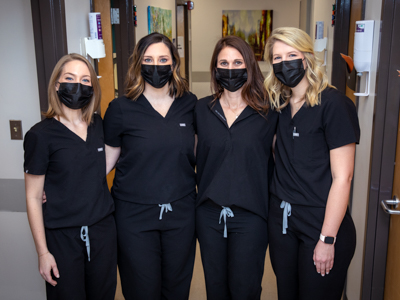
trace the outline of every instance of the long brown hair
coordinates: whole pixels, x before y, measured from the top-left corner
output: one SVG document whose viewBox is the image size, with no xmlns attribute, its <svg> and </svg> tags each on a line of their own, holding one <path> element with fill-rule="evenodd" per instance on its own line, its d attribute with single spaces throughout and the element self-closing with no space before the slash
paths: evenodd
<svg viewBox="0 0 400 300">
<path fill-rule="evenodd" d="M 263 84 L 264 78 L 250 45 L 240 38 L 235 36 L 227 36 L 220 39 L 216 45 L 212 57 L 210 66 L 211 76 L 211 89 L 214 96 L 214 101 L 222 96 L 224 89 L 219 83 L 216 78 L 216 73 L 218 56 L 222 49 L 226 47 L 231 47 L 239 51 L 243 57 L 247 71 L 247 80 L 242 88 L 241 95 L 246 104 L 253 108 L 255 110 L 259 112 L 267 113 L 269 108 L 268 97 L 266 90 Z"/>
<path fill-rule="evenodd" d="M 180 75 L 180 59 L 178 51 L 169 39 L 169 38 L 162 34 L 158 33 L 152 33 L 139 40 L 132 54 L 129 59 L 129 67 L 126 79 L 126 85 L 125 96 L 135 101 L 144 91 L 145 83 L 141 73 L 141 67 L 144 55 L 148 47 L 153 44 L 162 42 L 169 48 L 173 63 L 173 74 L 169 84 L 169 95 L 179 97 L 189 90 L 189 86 L 187 80 Z"/>
<path fill-rule="evenodd" d="M 56 89 L 56 85 L 59 80 L 61 75 L 63 71 L 64 66 L 69 62 L 77 60 L 85 63 L 89 70 L 90 74 L 91 81 L 93 89 L 93 95 L 90 103 L 81 109 L 82 113 L 82 118 L 87 124 L 91 123 L 94 112 L 97 111 L 100 105 L 101 95 L 101 90 L 100 85 L 98 81 L 96 73 L 93 67 L 86 58 L 80 55 L 75 53 L 71 53 L 62 57 L 57 63 L 53 70 L 52 74 L 49 81 L 48 90 L 48 108 L 47 112 L 42 114 L 47 118 L 52 118 L 56 116 L 65 117 Z"/>
</svg>

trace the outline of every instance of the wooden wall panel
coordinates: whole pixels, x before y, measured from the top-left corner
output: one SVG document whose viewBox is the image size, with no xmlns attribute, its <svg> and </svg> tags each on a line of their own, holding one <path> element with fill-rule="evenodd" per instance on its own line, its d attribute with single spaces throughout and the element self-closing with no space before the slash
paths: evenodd
<svg viewBox="0 0 400 300">
<path fill-rule="evenodd" d="M 103 39 L 105 46 L 106 57 L 102 58 L 98 61 L 98 75 L 102 77 L 99 80 L 101 88 L 102 95 L 101 102 L 101 116 L 104 117 L 105 112 L 108 106 L 110 101 L 114 100 L 114 82 L 113 59 L 112 36 L 111 24 L 110 15 L 110 0 L 94 0 L 93 3 L 95 12 L 101 12 L 102 29 Z M 110 188 L 112 186 L 112 182 L 114 178 L 114 170 L 107 177 L 107 181 Z"/>
</svg>

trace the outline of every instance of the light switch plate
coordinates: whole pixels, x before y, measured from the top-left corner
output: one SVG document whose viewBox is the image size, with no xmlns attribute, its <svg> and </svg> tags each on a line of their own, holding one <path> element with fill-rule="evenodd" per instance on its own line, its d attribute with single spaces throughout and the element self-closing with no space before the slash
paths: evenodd
<svg viewBox="0 0 400 300">
<path fill-rule="evenodd" d="M 22 124 L 21 120 L 10 120 L 10 127 L 11 139 L 14 140 L 21 140 L 23 139 L 22 134 Z"/>
</svg>

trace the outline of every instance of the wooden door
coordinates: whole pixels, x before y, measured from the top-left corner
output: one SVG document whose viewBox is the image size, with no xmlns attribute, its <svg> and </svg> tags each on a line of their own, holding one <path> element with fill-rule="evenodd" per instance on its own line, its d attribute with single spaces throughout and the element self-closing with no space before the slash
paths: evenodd
<svg viewBox="0 0 400 300">
<path fill-rule="evenodd" d="M 376 97 L 375 101 L 374 124 L 374 130 L 371 165 L 366 238 L 364 257 L 364 262 L 362 292 L 362 300 L 400 299 L 400 259 L 396 256 L 400 256 L 400 215 L 389 215 L 381 207 L 382 200 L 389 200 L 395 195 L 400 198 L 400 144 L 399 123 L 400 101 L 400 78 L 397 70 L 400 70 L 400 57 L 399 53 L 400 43 L 400 0 L 382 0 L 382 18 L 381 25 Z"/>
<path fill-rule="evenodd" d="M 385 300 L 395 300 L 400 299 L 400 229 L 400 215 L 396 215 L 397 211 L 400 213 L 398 210 L 394 210 L 394 214 L 392 214 L 390 218 L 389 233 L 389 237 L 387 258 L 385 282 L 384 297 Z M 393 186 L 393 190 L 392 192 L 393 196 L 399 198 L 400 196 L 400 127 L 398 127 L 396 155 L 394 175 Z"/>
</svg>

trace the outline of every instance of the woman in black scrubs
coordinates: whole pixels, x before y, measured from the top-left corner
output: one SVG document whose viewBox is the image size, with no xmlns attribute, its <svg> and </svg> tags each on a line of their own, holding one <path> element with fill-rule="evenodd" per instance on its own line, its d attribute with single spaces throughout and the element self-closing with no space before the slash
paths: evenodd
<svg viewBox="0 0 400 300">
<path fill-rule="evenodd" d="M 38 123 L 27 132 L 24 140 L 25 160 L 24 164 L 27 208 L 28 217 L 39 259 L 39 272 L 46 281 L 47 299 L 99 299 L 110 300 L 115 298 L 117 257 L 115 221 L 112 215 L 114 204 L 106 183 L 106 169 L 102 121 L 100 116 L 94 113 L 100 105 L 101 92 L 95 71 L 89 62 L 83 57 L 77 54 L 70 54 L 61 58 L 55 67 L 51 76 L 48 89 L 49 107 L 44 120 Z M 46 190 L 47 202 L 42 205 L 42 193 Z"/>
<path fill-rule="evenodd" d="M 116 169 L 112 192 L 116 207 L 116 220 L 118 236 L 118 260 L 122 289 L 125 299 L 169 299 L 173 300 L 188 299 L 195 254 L 195 160 L 194 151 L 195 137 L 193 125 L 193 112 L 197 98 L 188 91 L 188 82 L 180 76 L 180 60 L 177 50 L 167 37 L 158 33 L 153 33 L 141 39 L 137 44 L 131 57 L 130 67 L 127 75 L 126 94 L 112 101 L 106 113 L 104 123 L 107 163 L 107 169 L 111 170 L 116 162 Z"/>
<path fill-rule="evenodd" d="M 227 36 L 218 41 L 215 47 L 211 62 L 211 85 L 214 94 L 199 100 L 195 109 L 195 124 L 198 137 L 197 154 L 197 171 L 198 193 L 196 215 L 196 227 L 205 275 L 207 295 L 207 300 L 239 299 L 260 299 L 265 256 L 268 243 L 267 223 L 269 174 L 271 170 L 272 143 L 276 128 L 277 114 L 269 108 L 266 91 L 263 85 L 263 76 L 250 46 L 240 38 L 233 36 Z"/>
<path fill-rule="evenodd" d="M 341 299 L 347 270 L 354 253 L 356 242 L 355 227 L 347 208 L 354 165 L 355 144 L 359 141 L 360 132 L 356 110 L 353 102 L 329 84 L 326 75 L 322 70 L 314 55 L 313 44 L 309 36 L 299 28 L 276 28 L 267 41 L 265 58 L 272 71 L 266 78 L 265 85 L 275 108 L 280 111 L 275 148 L 275 170 L 271 187 L 271 197 L 269 221 L 270 255 L 273 268 L 277 278 L 279 300 L 300 299 Z"/>
</svg>

